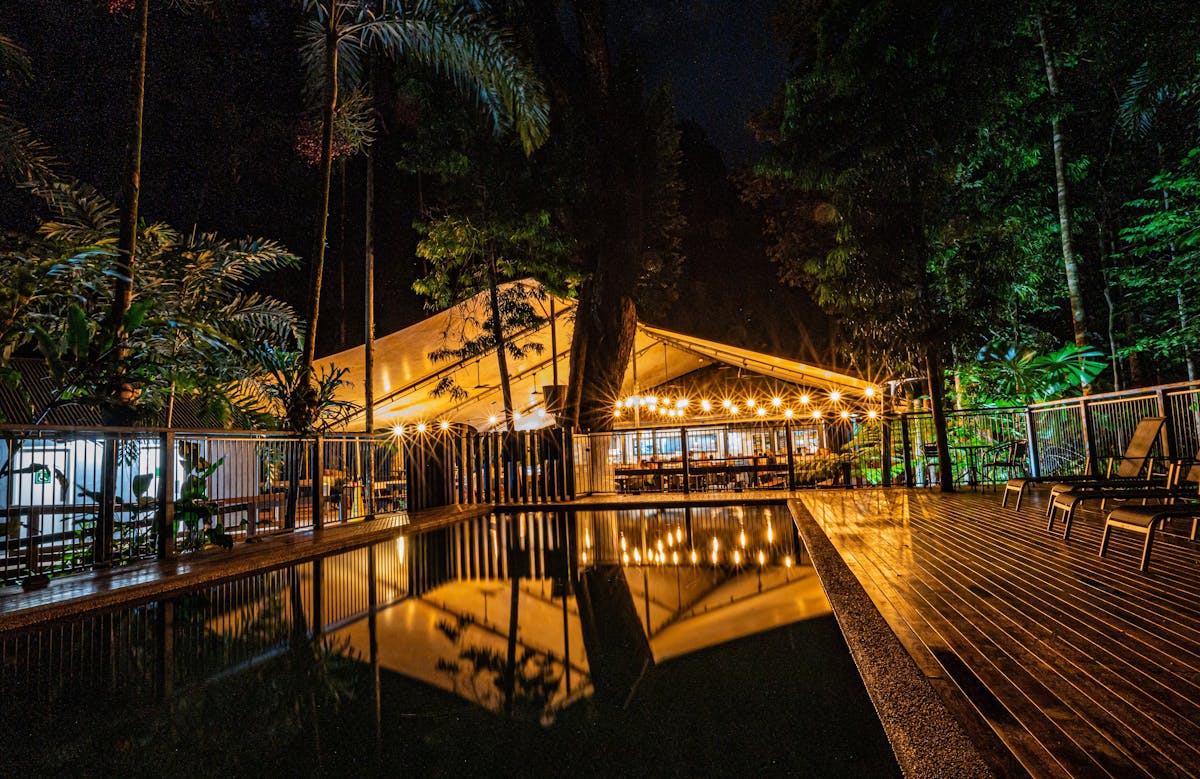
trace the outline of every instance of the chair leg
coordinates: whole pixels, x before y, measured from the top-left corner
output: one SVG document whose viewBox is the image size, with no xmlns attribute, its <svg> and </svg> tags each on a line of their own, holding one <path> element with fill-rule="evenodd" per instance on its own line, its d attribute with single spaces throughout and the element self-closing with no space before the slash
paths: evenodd
<svg viewBox="0 0 1200 779">
<path fill-rule="evenodd" d="M 1158 522 L 1152 522 L 1146 532 L 1146 538 L 1140 563 L 1140 570 L 1145 573 L 1148 569 L 1148 563 L 1152 547 L 1154 531 Z"/>
<path fill-rule="evenodd" d="M 1099 557 L 1104 557 L 1106 552 L 1112 530 L 1112 526 L 1106 522 L 1103 532 L 1099 552 Z"/>
<path fill-rule="evenodd" d="M 1074 511 L 1077 505 L 1078 504 L 1073 502 L 1064 512 L 1064 528 L 1063 537 L 1064 541 L 1069 540 Z"/>
</svg>

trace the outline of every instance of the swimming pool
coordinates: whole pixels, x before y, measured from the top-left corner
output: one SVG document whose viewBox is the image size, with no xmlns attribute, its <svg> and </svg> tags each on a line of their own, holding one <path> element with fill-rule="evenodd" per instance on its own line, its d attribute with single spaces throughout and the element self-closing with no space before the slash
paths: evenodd
<svg viewBox="0 0 1200 779">
<path fill-rule="evenodd" d="M 0 639 L 0 704 L 7 726 L 0 741 L 4 773 L 263 774 L 331 775 L 415 771 L 435 775 L 549 774 L 662 775 L 732 774 L 899 775 L 899 769 L 785 506 L 534 512 L 494 515 L 405 536 L 395 541 L 242 579 L 184 596 Z"/>
</svg>

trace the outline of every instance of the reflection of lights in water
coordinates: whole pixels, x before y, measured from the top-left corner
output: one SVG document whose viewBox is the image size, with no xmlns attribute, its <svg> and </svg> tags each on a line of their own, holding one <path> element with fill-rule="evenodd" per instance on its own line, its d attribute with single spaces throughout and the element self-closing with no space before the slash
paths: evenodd
<svg viewBox="0 0 1200 779">
<path fill-rule="evenodd" d="M 746 536 L 744 530 L 739 533 L 739 546 L 745 549 L 746 543 Z"/>
<path fill-rule="evenodd" d="M 585 528 L 585 539 L 584 539 L 586 549 L 591 547 L 590 535 L 589 531 Z"/>
<path fill-rule="evenodd" d="M 584 565 L 585 564 L 587 563 L 587 553 L 586 551 L 581 554 L 581 561 Z"/>
<path fill-rule="evenodd" d="M 712 549 L 714 553 L 718 552 L 719 548 L 719 542 L 718 538 L 714 536 L 712 539 Z"/>
<path fill-rule="evenodd" d="M 733 561 L 735 565 L 740 565 L 741 559 L 741 555 L 739 551 L 735 550 L 733 554 Z"/>
<path fill-rule="evenodd" d="M 790 555 L 784 557 L 784 561 L 785 567 L 790 568 L 792 567 L 793 563 L 792 559 Z"/>
<path fill-rule="evenodd" d="M 622 558 L 623 564 L 628 565 L 629 563 L 629 556 L 626 552 L 622 556 Z"/>
<path fill-rule="evenodd" d="M 768 520 L 767 527 L 767 539 L 768 543 L 772 543 L 774 539 L 773 529 L 770 522 Z"/>
<path fill-rule="evenodd" d="M 623 534 L 620 537 L 620 545 L 622 552 L 626 551 L 627 547 L 626 540 Z"/>
<path fill-rule="evenodd" d="M 397 540 L 397 550 L 399 558 L 402 559 L 405 557 L 405 538 L 400 536 Z"/>
<path fill-rule="evenodd" d="M 682 543 L 683 532 L 681 528 L 676 528 L 676 539 L 677 543 Z"/>
<path fill-rule="evenodd" d="M 690 556 L 692 564 L 696 564 L 698 561 L 698 555 L 697 550 L 693 549 Z"/>
<path fill-rule="evenodd" d="M 636 564 L 641 564 L 641 554 L 640 549 L 634 548 L 634 560 Z"/>
<path fill-rule="evenodd" d="M 663 553 L 663 543 L 661 539 L 659 539 L 657 543 L 657 550 L 660 554 Z"/>
<path fill-rule="evenodd" d="M 669 531 L 666 536 L 668 546 L 673 547 L 675 542 L 674 541 L 674 536 Z M 659 543 L 661 549 L 661 539 Z"/>
<path fill-rule="evenodd" d="M 712 561 L 713 565 L 718 565 L 718 551 L 714 548 L 712 555 Z"/>
<path fill-rule="evenodd" d="M 678 553 L 673 551 L 672 554 L 672 562 L 675 566 L 679 564 L 679 558 Z"/>
<path fill-rule="evenodd" d="M 759 566 L 763 566 L 765 563 L 765 557 L 764 552 L 760 550 L 757 556 Z"/>
</svg>

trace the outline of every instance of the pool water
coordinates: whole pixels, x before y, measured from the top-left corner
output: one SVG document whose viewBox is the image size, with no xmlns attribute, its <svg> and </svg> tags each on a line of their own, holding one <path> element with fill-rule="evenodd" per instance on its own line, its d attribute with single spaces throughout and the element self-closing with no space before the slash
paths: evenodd
<svg viewBox="0 0 1200 779">
<path fill-rule="evenodd" d="M 897 764 L 785 507 L 736 507 L 598 512 L 537 512 L 477 519 L 234 582 L 180 598 L 0 638 L 0 706 L 8 726 L 0 737 L 4 773 L 167 775 L 477 775 L 734 775 L 899 776 Z"/>
</svg>

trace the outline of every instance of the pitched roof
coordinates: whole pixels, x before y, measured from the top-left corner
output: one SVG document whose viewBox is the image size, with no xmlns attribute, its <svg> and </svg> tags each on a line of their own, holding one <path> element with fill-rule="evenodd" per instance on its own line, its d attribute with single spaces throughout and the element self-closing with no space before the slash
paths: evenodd
<svg viewBox="0 0 1200 779">
<path fill-rule="evenodd" d="M 374 377 L 376 425 L 380 427 L 402 424 L 447 422 L 488 429 L 490 417 L 503 417 L 498 365 L 493 351 L 477 357 L 440 362 L 429 359 L 432 351 L 479 335 L 479 328 L 470 324 L 471 314 L 486 303 L 486 292 L 408 327 L 376 339 Z M 634 347 L 635 357 L 627 368 L 621 396 L 633 394 L 635 385 L 644 388 L 658 386 L 711 364 L 726 364 L 802 386 L 860 393 L 873 383 L 861 378 L 784 358 L 694 337 L 638 322 Z M 538 351 L 519 361 L 509 360 L 510 383 L 515 409 L 521 413 L 517 428 L 535 428 L 554 423 L 553 415 L 543 411 L 544 388 L 554 383 L 555 372 L 560 386 L 568 384 L 569 356 L 574 324 L 575 301 L 543 293 L 534 306 L 547 322 L 522 336 L 521 342 L 538 344 Z M 329 356 L 324 363 L 348 369 L 348 385 L 340 396 L 362 405 L 365 395 L 365 349 L 361 346 Z M 432 394 L 439 381 L 448 377 L 466 394 L 462 399 Z M 361 414 L 347 422 L 348 429 L 360 429 L 364 421 Z M 536 282 L 526 280 L 512 283 L 537 288 Z"/>
</svg>

